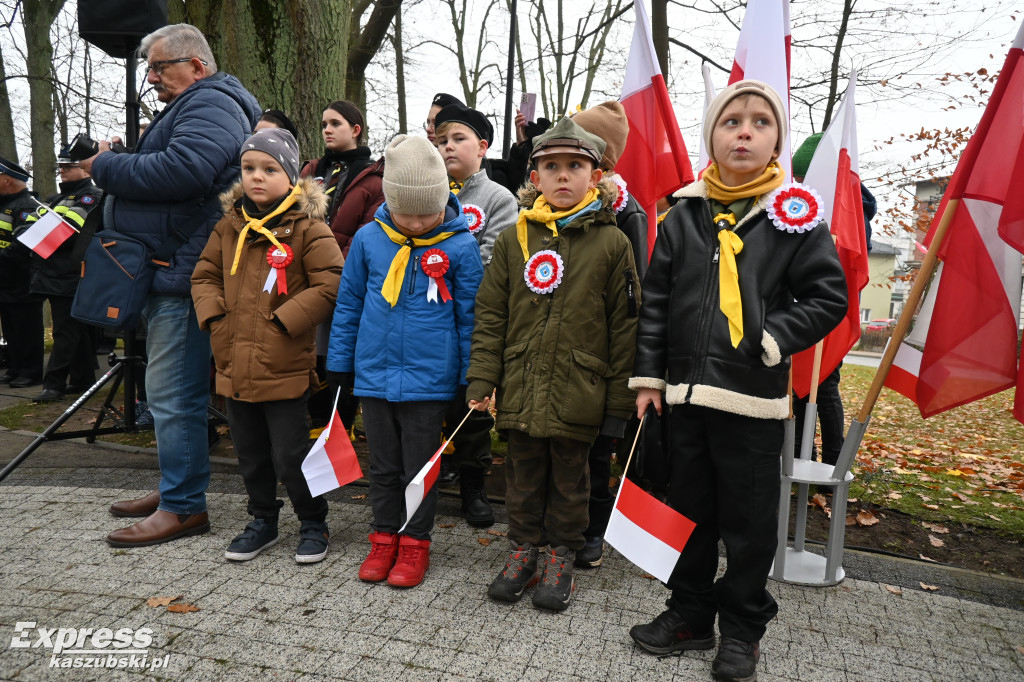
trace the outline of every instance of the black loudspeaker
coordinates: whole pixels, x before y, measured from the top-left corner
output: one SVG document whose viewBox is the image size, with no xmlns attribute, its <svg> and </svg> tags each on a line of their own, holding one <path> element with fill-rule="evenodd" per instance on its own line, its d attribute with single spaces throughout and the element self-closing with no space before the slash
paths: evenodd
<svg viewBox="0 0 1024 682">
<path fill-rule="evenodd" d="M 78 15 L 79 33 L 82 38 L 115 58 L 127 58 L 137 49 L 142 38 L 167 24 L 168 16 L 167 0 L 78 0 Z"/>
</svg>

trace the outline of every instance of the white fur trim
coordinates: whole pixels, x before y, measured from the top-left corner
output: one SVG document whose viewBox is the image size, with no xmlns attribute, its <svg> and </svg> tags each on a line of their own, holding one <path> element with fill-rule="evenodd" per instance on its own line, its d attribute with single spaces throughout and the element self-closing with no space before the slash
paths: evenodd
<svg viewBox="0 0 1024 682">
<path fill-rule="evenodd" d="M 693 404 L 712 408 L 727 412 L 755 418 L 768 419 L 783 419 L 789 416 L 789 398 L 785 396 L 776 399 L 764 398 L 759 398 L 717 387 L 699 385 L 695 385 L 689 402 Z"/>
<path fill-rule="evenodd" d="M 664 390 L 666 387 L 666 383 L 664 380 L 650 377 L 633 377 L 628 380 L 628 386 L 630 389 L 637 390 L 642 388 L 646 388 L 658 390 Z"/>
<path fill-rule="evenodd" d="M 761 357 L 764 364 L 769 367 L 773 367 L 779 364 L 782 358 L 780 349 L 775 339 L 765 330 L 762 337 L 762 347 L 764 351 Z"/>
<path fill-rule="evenodd" d="M 679 384 L 675 385 L 669 385 L 666 390 L 666 402 L 669 404 L 682 404 L 686 402 L 686 399 L 690 386 L 689 384 Z"/>
</svg>

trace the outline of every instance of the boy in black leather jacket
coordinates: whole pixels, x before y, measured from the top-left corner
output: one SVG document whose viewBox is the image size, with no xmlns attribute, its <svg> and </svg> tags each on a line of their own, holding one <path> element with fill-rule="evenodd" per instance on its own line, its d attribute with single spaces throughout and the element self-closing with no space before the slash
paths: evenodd
<svg viewBox="0 0 1024 682">
<path fill-rule="evenodd" d="M 645 280 L 632 388 L 638 389 L 638 416 L 651 404 L 661 414 L 663 398 L 671 406 L 671 474 L 668 503 L 697 524 L 669 580 L 669 608 L 649 624 L 635 626 L 629 634 L 641 647 L 654 653 L 714 648 L 714 617 L 718 618 L 721 643 L 711 671 L 716 680 L 755 680 L 760 638 L 779 608 L 765 587 L 776 547 L 776 522 L 784 419 L 789 413 L 788 382 L 789 356 L 814 344 L 836 326 L 846 310 L 846 283 L 828 228 L 820 219 L 819 201 L 804 187 L 784 184 L 784 171 L 776 161 L 788 133 L 786 112 L 777 93 L 764 83 L 745 79 L 726 87 L 707 110 L 703 133 L 713 163 L 700 180 L 677 193 L 680 200 L 662 224 Z M 716 582 L 719 538 L 726 544 L 728 563 L 726 573 Z"/>
</svg>

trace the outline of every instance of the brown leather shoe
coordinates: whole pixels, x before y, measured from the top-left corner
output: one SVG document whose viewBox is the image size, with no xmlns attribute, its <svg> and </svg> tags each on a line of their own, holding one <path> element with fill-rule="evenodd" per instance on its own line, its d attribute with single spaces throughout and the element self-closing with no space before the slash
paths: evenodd
<svg viewBox="0 0 1024 682">
<path fill-rule="evenodd" d="M 111 505 L 109 510 L 112 515 L 119 517 L 147 517 L 157 510 L 160 499 L 160 494 L 158 490 L 141 498 L 130 500 L 117 502 Z"/>
<path fill-rule="evenodd" d="M 114 547 L 134 547 L 161 544 L 178 538 L 203 534 L 210 530 L 207 512 L 192 514 L 177 514 L 161 510 L 157 510 L 150 516 L 132 525 L 113 532 L 107 536 L 107 543 Z"/>
</svg>

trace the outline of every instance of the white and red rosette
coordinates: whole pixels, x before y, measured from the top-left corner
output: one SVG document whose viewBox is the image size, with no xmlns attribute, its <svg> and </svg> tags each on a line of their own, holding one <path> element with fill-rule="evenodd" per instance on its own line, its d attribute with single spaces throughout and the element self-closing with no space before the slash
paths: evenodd
<svg viewBox="0 0 1024 682">
<path fill-rule="evenodd" d="M 486 215 L 482 208 L 476 205 L 470 204 L 462 204 L 463 213 L 467 221 L 469 232 L 474 234 L 483 229 L 486 223 Z"/>
<path fill-rule="evenodd" d="M 281 244 L 279 248 L 273 245 L 269 247 L 266 259 L 271 268 L 269 275 L 264 287 L 263 291 L 269 292 L 276 282 L 279 295 L 287 295 L 287 287 L 286 276 L 278 271 L 283 269 L 293 262 L 294 256 L 293 251 L 289 245 L 285 244 Z"/>
<path fill-rule="evenodd" d="M 539 294 L 548 294 L 558 287 L 562 280 L 564 269 L 563 261 L 560 255 L 552 250 L 544 250 L 536 253 L 527 261 L 524 270 L 524 278 L 529 289 Z"/>
<path fill-rule="evenodd" d="M 777 229 L 794 233 L 800 233 L 811 229 L 819 223 L 823 218 L 824 203 L 820 195 L 810 186 L 799 183 L 789 183 L 779 188 L 768 196 L 767 213 Z"/>
<path fill-rule="evenodd" d="M 428 285 L 428 301 L 437 302 L 439 291 L 443 302 L 447 302 L 452 300 L 443 276 L 449 270 L 450 262 L 446 253 L 439 248 L 431 248 L 421 256 L 421 267 L 430 279 Z"/>
<path fill-rule="evenodd" d="M 620 213 L 628 203 L 629 195 L 626 182 L 620 176 L 616 175 L 611 178 L 615 183 L 617 185 L 618 191 L 617 197 L 612 206 L 613 209 L 616 214 Z"/>
</svg>

